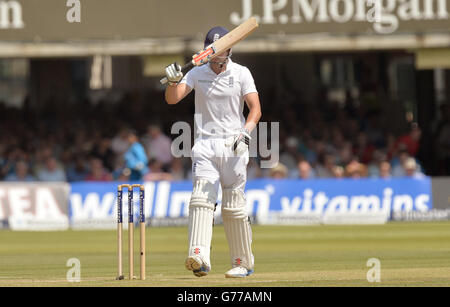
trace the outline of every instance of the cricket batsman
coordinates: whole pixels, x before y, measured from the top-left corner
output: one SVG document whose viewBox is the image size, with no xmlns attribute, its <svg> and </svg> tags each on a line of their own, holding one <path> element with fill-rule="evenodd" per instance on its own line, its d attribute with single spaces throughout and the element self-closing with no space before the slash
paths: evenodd
<svg viewBox="0 0 450 307">
<path fill-rule="evenodd" d="M 231 61 L 231 48 L 205 64 L 194 68 L 184 76 L 179 65 L 174 63 L 166 67 L 165 72 L 169 83 L 165 92 L 165 98 L 168 104 L 177 104 L 193 90 L 195 90 L 195 107 L 194 124 L 195 137 L 192 153 L 193 190 L 189 206 L 189 216 L 188 239 L 189 248 L 185 266 L 198 277 L 206 276 L 211 269 L 210 254 L 214 213 L 220 183 L 222 190 L 222 201 L 221 212 L 231 258 L 231 269 L 224 274 L 228 278 L 241 278 L 252 274 L 254 270 L 254 259 L 251 248 L 252 234 L 246 207 L 244 190 L 247 176 L 246 170 L 249 159 L 248 147 L 251 133 L 261 119 L 261 110 L 259 96 L 249 69 Z M 207 33 L 204 43 L 205 47 L 224 36 L 228 31 L 222 27 L 214 27 Z M 247 119 L 243 117 L 244 102 L 248 105 L 249 112 Z"/>
</svg>

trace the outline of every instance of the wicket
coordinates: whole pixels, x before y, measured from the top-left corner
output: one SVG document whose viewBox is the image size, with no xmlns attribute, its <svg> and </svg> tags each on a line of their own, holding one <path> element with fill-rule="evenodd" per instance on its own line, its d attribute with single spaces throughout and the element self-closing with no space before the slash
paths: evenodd
<svg viewBox="0 0 450 307">
<path fill-rule="evenodd" d="M 128 189 L 128 240 L 129 262 L 129 279 L 135 279 L 134 272 L 134 219 L 133 188 L 139 188 L 140 205 L 139 209 L 140 231 L 140 279 L 145 281 L 145 224 L 144 201 L 144 186 L 139 184 L 127 185 L 129 184 L 123 184 L 118 186 L 117 197 L 117 216 L 118 262 L 118 275 L 117 280 L 122 280 L 124 277 L 122 267 L 122 245 L 123 247 L 122 232 L 123 228 L 122 224 L 123 220 L 122 205 L 122 192 L 124 188 Z"/>
</svg>

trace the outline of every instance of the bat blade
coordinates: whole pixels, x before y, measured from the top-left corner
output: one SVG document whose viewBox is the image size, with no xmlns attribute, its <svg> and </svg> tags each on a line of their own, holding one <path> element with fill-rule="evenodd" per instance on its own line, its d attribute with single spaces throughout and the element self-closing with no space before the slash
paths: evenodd
<svg viewBox="0 0 450 307">
<path fill-rule="evenodd" d="M 229 49 L 236 44 L 244 39 L 248 36 L 258 27 L 258 23 L 254 17 L 252 17 L 246 21 L 218 40 L 211 45 L 206 48 L 211 47 L 215 50 L 214 54 L 210 56 L 210 60 L 211 59 Z"/>
<path fill-rule="evenodd" d="M 194 66 L 200 66 L 207 63 L 216 57 L 232 47 L 236 44 L 244 39 L 254 31 L 258 26 L 257 20 L 253 16 L 246 21 L 231 31 L 221 38 L 205 48 L 193 55 L 192 61 L 185 65 L 182 69 L 183 73 L 188 70 Z M 161 84 L 164 84 L 168 82 L 167 77 L 160 80 Z"/>
<path fill-rule="evenodd" d="M 194 65 L 199 66 L 205 64 L 218 55 L 221 54 L 239 42 L 244 39 L 254 31 L 258 27 L 258 23 L 254 17 L 252 17 L 231 31 L 221 38 L 205 48 L 200 51 L 194 55 L 192 60 Z"/>
</svg>

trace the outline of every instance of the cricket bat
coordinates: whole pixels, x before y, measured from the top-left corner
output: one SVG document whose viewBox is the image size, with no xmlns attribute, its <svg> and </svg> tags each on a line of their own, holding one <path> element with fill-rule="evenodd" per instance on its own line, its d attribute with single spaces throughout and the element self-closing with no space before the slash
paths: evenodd
<svg viewBox="0 0 450 307">
<path fill-rule="evenodd" d="M 207 63 L 218 55 L 221 54 L 239 42 L 244 39 L 250 34 L 258 27 L 258 23 L 254 17 L 252 17 L 231 31 L 221 38 L 205 48 L 193 55 L 192 60 L 182 67 L 181 71 L 184 73 L 188 71 L 195 66 L 200 66 Z M 168 82 L 167 77 L 160 80 L 161 84 L 164 84 Z"/>
</svg>

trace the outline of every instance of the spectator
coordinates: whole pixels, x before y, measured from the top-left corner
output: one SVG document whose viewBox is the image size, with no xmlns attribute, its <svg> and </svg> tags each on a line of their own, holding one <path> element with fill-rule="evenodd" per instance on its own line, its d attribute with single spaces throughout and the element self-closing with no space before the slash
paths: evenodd
<svg viewBox="0 0 450 307">
<path fill-rule="evenodd" d="M 5 157 L 2 165 L 1 174 L 2 177 L 6 177 L 9 175 L 14 173 L 14 168 L 17 162 L 22 161 L 20 162 L 27 161 L 27 156 L 24 151 L 17 147 L 12 148 L 8 153 L 5 149 Z"/>
<path fill-rule="evenodd" d="M 128 168 L 124 168 L 126 169 L 123 169 L 119 172 L 118 173 L 116 178 L 114 179 L 117 181 L 123 182 L 127 182 L 130 181 L 130 176 L 131 172 Z"/>
<path fill-rule="evenodd" d="M 315 165 L 315 164 L 317 161 L 317 152 L 314 150 L 316 146 L 315 142 L 313 138 L 309 137 L 307 140 L 302 152 L 301 151 L 302 154 L 305 158 L 311 165 Z"/>
<path fill-rule="evenodd" d="M 379 177 L 385 179 L 387 179 L 391 177 L 391 166 L 389 162 L 385 161 L 381 161 L 379 164 Z"/>
<path fill-rule="evenodd" d="M 356 179 L 366 177 L 367 175 L 367 170 L 365 165 L 355 160 L 353 160 L 346 166 L 345 170 L 346 176 L 347 177 Z"/>
<path fill-rule="evenodd" d="M 88 174 L 86 163 L 83 157 L 79 156 L 76 156 L 74 161 L 71 166 L 67 169 L 66 176 L 68 181 L 71 182 L 77 181 L 81 181 L 85 180 L 85 179 Z"/>
<path fill-rule="evenodd" d="M 33 176 L 28 173 L 29 168 L 27 163 L 24 161 L 19 161 L 15 163 L 14 172 L 6 177 L 4 181 L 15 182 L 29 182 L 36 181 L 36 180 Z"/>
<path fill-rule="evenodd" d="M 380 175 L 380 164 L 382 161 L 386 161 L 386 155 L 380 150 L 376 149 L 373 154 L 373 158 L 372 160 L 367 167 L 368 169 L 368 176 L 371 177 L 379 177 Z"/>
<path fill-rule="evenodd" d="M 53 157 L 53 153 L 51 148 L 50 147 L 46 145 L 41 145 L 36 152 L 35 158 L 34 169 L 35 174 L 39 174 L 41 170 L 45 170 L 47 167 L 47 160 Z"/>
<path fill-rule="evenodd" d="M 414 157 L 417 155 L 419 148 L 419 144 L 421 136 L 421 130 L 417 124 L 418 123 L 413 123 L 410 130 L 408 134 L 399 137 L 396 144 L 397 148 L 402 147 L 404 147 L 410 156 Z"/>
<path fill-rule="evenodd" d="M 90 168 L 90 172 L 87 176 L 85 180 L 88 181 L 112 181 L 113 179 L 111 174 L 104 168 L 102 160 L 98 158 L 93 157 L 92 159 L 91 157 Z"/>
<path fill-rule="evenodd" d="M 289 169 L 292 169 L 296 168 L 297 164 L 298 149 L 299 143 L 297 138 L 295 137 L 290 137 L 285 140 L 284 148 L 285 150 L 280 154 L 279 161 L 283 164 Z"/>
<path fill-rule="evenodd" d="M 342 146 L 340 150 L 339 149 L 339 154 L 337 163 L 341 165 L 345 165 L 349 163 L 353 158 L 354 157 L 353 152 L 352 144 L 349 142 L 345 142 Z"/>
<path fill-rule="evenodd" d="M 404 165 L 407 160 L 407 159 L 411 157 L 409 154 L 406 150 L 401 150 L 398 154 L 398 156 L 393 158 L 391 162 L 392 168 L 392 173 L 393 177 L 405 177 L 406 175 Z"/>
<path fill-rule="evenodd" d="M 54 182 L 63 182 L 67 180 L 65 172 L 63 168 L 59 165 L 58 164 L 57 160 L 53 157 L 48 157 L 45 161 L 45 162 L 44 166 L 37 171 L 37 178 L 39 181 Z"/>
<path fill-rule="evenodd" d="M 409 155 L 406 150 L 397 151 L 399 150 L 397 149 L 396 148 L 395 154 L 390 161 L 390 163 L 392 167 L 392 173 L 393 177 L 402 177 L 406 174 L 404 174 L 404 170 L 402 166 L 405 161 L 409 156 Z"/>
<path fill-rule="evenodd" d="M 184 173 L 184 167 L 182 158 L 174 158 L 172 161 L 170 169 L 172 170 L 170 172 L 171 176 L 171 180 L 178 181 L 183 180 L 185 176 Z"/>
<path fill-rule="evenodd" d="M 278 159 L 277 160 L 277 156 L 271 153 L 264 156 L 260 156 L 259 155 L 258 160 L 253 161 L 255 162 L 255 168 L 259 168 L 260 170 L 259 174 L 260 174 L 262 178 L 269 178 L 271 173 L 271 169 L 275 167 L 280 163 Z M 288 172 L 286 175 L 288 176 Z"/>
<path fill-rule="evenodd" d="M 331 143 L 331 148 L 330 152 L 333 152 L 331 153 L 336 154 L 340 152 L 346 146 L 347 142 L 346 142 L 341 130 L 336 126 L 335 126 L 331 128 L 331 138 L 332 136 Z"/>
<path fill-rule="evenodd" d="M 326 154 L 322 156 L 320 160 L 321 162 L 317 167 L 317 176 L 320 178 L 327 178 L 334 177 L 333 171 L 335 166 L 336 166 L 335 161 L 335 157 L 330 154 Z"/>
<path fill-rule="evenodd" d="M 164 166 L 170 164 L 173 157 L 171 151 L 171 139 L 162 133 L 161 128 L 157 125 L 150 125 L 147 130 L 147 135 L 143 139 L 143 143 L 146 149 L 149 159 L 155 159 L 161 162 Z"/>
<path fill-rule="evenodd" d="M 374 112 L 370 112 L 367 116 L 367 125 L 365 131 L 368 138 L 369 143 L 373 144 L 377 147 L 383 147 L 385 144 L 384 136 L 381 127 L 380 119 L 382 118 L 382 113 L 381 115 L 379 111 L 372 111 Z"/>
<path fill-rule="evenodd" d="M 408 157 L 410 158 L 407 158 L 403 165 L 406 177 L 415 178 L 424 178 L 425 176 L 424 174 L 419 171 L 418 172 L 418 167 L 416 161 L 413 157 Z"/>
<path fill-rule="evenodd" d="M 314 174 L 310 164 L 306 161 L 302 160 L 304 161 L 300 161 L 297 166 L 298 170 L 298 177 L 303 180 L 310 179 L 314 178 Z"/>
<path fill-rule="evenodd" d="M 247 166 L 247 178 L 250 179 L 254 179 L 263 177 L 262 171 L 258 163 L 258 161 L 256 158 L 252 157 L 250 157 L 249 160 L 249 162 Z"/>
<path fill-rule="evenodd" d="M 91 155 L 97 157 L 102 160 L 103 164 L 110 172 L 113 170 L 114 160 L 114 153 L 111 148 L 111 140 L 108 138 L 103 137 L 100 141 L 100 142 L 95 145 L 91 153 Z"/>
<path fill-rule="evenodd" d="M 116 136 L 112 139 L 111 144 L 111 149 L 114 153 L 116 155 L 119 157 L 123 155 L 127 150 L 129 146 L 128 137 L 128 129 L 124 128 L 122 128 Z"/>
<path fill-rule="evenodd" d="M 398 150 L 396 142 L 396 138 L 392 133 L 388 133 L 386 137 L 386 144 L 385 149 L 387 157 L 387 158 L 389 161 L 396 157 L 398 153 Z"/>
<path fill-rule="evenodd" d="M 277 179 L 282 179 L 287 178 L 288 173 L 288 169 L 282 163 L 278 163 L 276 166 L 270 169 L 269 174 L 270 178 Z"/>
<path fill-rule="evenodd" d="M 152 159 L 149 163 L 149 171 L 144 177 L 144 181 L 155 181 L 172 180 L 172 178 L 171 174 L 163 171 L 162 168 L 162 163 L 156 159 Z"/>
<path fill-rule="evenodd" d="M 344 178 L 345 176 L 345 171 L 344 167 L 340 166 L 341 165 L 336 165 L 333 169 L 333 176 L 336 178 Z"/>
<path fill-rule="evenodd" d="M 373 153 L 375 149 L 375 147 L 371 144 L 368 141 L 367 135 L 363 132 L 360 132 L 358 135 L 356 144 L 353 151 L 354 153 L 358 158 L 361 163 L 365 163 L 365 164 L 369 163 L 372 159 Z"/>
<path fill-rule="evenodd" d="M 326 150 L 327 145 L 326 144 L 324 141 L 318 140 L 313 143 L 314 144 L 314 148 L 316 159 L 316 161 L 312 163 L 316 163 L 323 164 L 324 162 L 324 158 L 327 153 L 329 154 Z M 311 163 L 310 160 L 309 162 Z"/>
<path fill-rule="evenodd" d="M 130 177 L 130 181 L 137 181 L 142 180 L 143 176 L 148 172 L 148 160 L 143 146 L 139 143 L 137 133 L 132 130 L 128 130 L 128 137 L 129 147 L 124 156 L 125 164 L 126 168 L 129 168 L 131 172 Z"/>
</svg>

